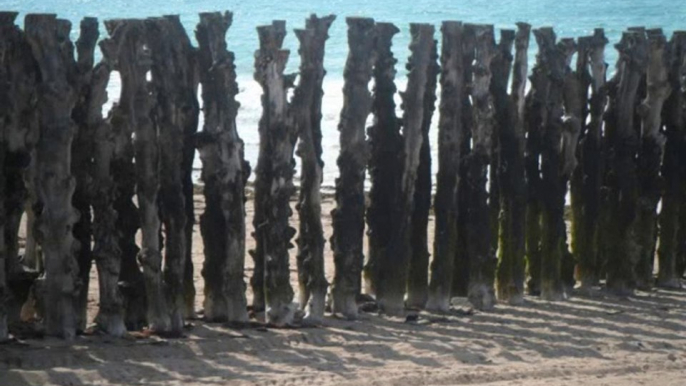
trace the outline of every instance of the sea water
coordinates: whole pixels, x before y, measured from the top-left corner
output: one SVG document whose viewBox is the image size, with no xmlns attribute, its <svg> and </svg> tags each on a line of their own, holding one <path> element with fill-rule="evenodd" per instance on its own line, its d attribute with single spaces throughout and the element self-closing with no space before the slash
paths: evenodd
<svg viewBox="0 0 686 386">
<path fill-rule="evenodd" d="M 238 130 L 246 145 L 246 157 L 252 165 L 256 164 L 259 139 L 257 127 L 261 112 L 260 97 L 262 90 L 253 79 L 254 52 L 259 46 L 255 27 L 277 20 L 286 20 L 288 33 L 283 46 L 292 52 L 286 72 L 296 72 L 298 67 L 297 40 L 292 32 L 293 28 L 303 28 L 307 17 L 314 12 L 320 16 L 334 14 L 338 17 L 331 28 L 326 46 L 324 91 L 322 127 L 323 134 L 324 186 L 332 187 L 337 176 L 338 136 L 337 126 L 342 105 L 343 70 L 348 50 L 347 46 L 345 16 L 371 17 L 376 20 L 395 23 L 401 31 L 394 40 L 394 52 L 398 62 L 397 86 L 402 91 L 405 86 L 405 66 L 409 53 L 409 22 L 430 23 L 436 25 L 436 38 L 440 41 L 440 22 L 446 20 L 458 20 L 466 22 L 495 24 L 496 29 L 514 28 L 517 21 L 529 22 L 534 27 L 553 26 L 558 37 L 577 37 L 591 34 L 594 28 L 602 27 L 610 41 L 605 53 L 611 72 L 617 56 L 612 44 L 618 41 L 623 30 L 631 26 L 660 27 L 669 35 L 675 30 L 686 29 L 686 0 L 574 0 L 570 1 L 540 0 L 339 0 L 247 0 L 241 1 L 219 0 L 0 0 L 0 10 L 13 10 L 21 13 L 20 18 L 27 13 L 54 13 L 73 22 L 72 39 L 77 40 L 79 20 L 86 16 L 93 16 L 103 20 L 111 18 L 140 18 L 177 13 L 193 41 L 199 11 L 233 11 L 233 23 L 227 35 L 228 48 L 235 52 L 240 93 L 237 98 L 241 104 L 237 120 Z M 120 88 L 119 80 L 115 73 L 111 80 L 108 91 L 110 97 L 109 106 L 118 99 Z M 436 161 L 437 116 L 436 112 L 431 131 L 432 152 Z M 537 48 L 532 36 L 529 57 L 532 65 Z M 200 168 L 200 161 L 196 159 L 196 168 Z M 101 37 L 106 34 L 101 27 Z"/>
</svg>

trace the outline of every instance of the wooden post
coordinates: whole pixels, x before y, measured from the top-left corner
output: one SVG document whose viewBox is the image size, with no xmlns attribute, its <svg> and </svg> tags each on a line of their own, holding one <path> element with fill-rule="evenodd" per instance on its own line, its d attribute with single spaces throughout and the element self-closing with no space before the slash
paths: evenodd
<svg viewBox="0 0 686 386">
<path fill-rule="evenodd" d="M 523 303 L 525 272 L 524 258 L 525 252 L 525 232 L 526 184 L 524 172 L 524 103 L 528 62 L 527 54 L 530 36 L 530 24 L 518 23 L 517 33 L 502 31 L 500 47 L 505 49 L 494 64 L 494 80 L 499 87 L 499 93 L 494 95 L 498 121 L 498 136 L 500 144 L 500 151 L 497 177 L 499 180 L 501 213 L 499 218 L 500 226 L 498 237 L 499 255 L 496 276 L 497 299 L 514 304 Z M 511 96 L 507 96 L 507 86 L 510 64 L 513 58 L 509 57 L 511 48 L 503 44 L 514 39 L 515 51 Z"/>
<path fill-rule="evenodd" d="M 471 274 L 468 246 L 470 195 L 471 197 L 471 186 L 467 175 L 469 166 L 467 161 L 471 152 L 472 129 L 474 122 L 471 97 L 468 91 L 472 84 L 473 70 L 472 64 L 475 58 L 475 25 L 467 23 L 463 27 L 462 51 L 463 55 L 463 84 L 465 88 L 461 107 L 462 123 L 462 135 L 458 137 L 459 141 L 458 146 L 460 150 L 460 160 L 458 172 L 457 201 L 457 240 L 452 289 L 452 296 L 466 297 L 468 293 L 469 278 Z"/>
<path fill-rule="evenodd" d="M 76 126 L 76 130 L 72 147 L 72 173 L 77 181 L 72 203 L 79 214 L 79 219 L 74 226 L 73 232 L 78 248 L 76 256 L 79 267 L 78 294 L 75 300 L 76 320 L 76 327 L 79 332 L 85 330 L 87 322 L 88 290 L 93 257 L 91 244 L 92 236 L 92 227 L 91 204 L 93 199 L 92 172 L 95 127 L 92 124 L 91 118 L 93 114 L 100 115 L 101 106 L 93 105 L 90 100 L 91 84 L 96 43 L 99 37 L 98 20 L 94 18 L 84 18 L 80 26 L 80 35 L 76 45 L 78 56 L 78 61 L 76 67 L 76 84 L 77 102 L 72 113 L 72 118 Z"/>
<path fill-rule="evenodd" d="M 572 223 L 572 248 L 576 261 L 575 276 L 582 289 L 589 289 L 599 283 L 599 229 L 602 178 L 604 165 L 602 151 L 602 131 L 603 117 L 606 101 L 605 79 L 607 66 L 604 57 L 604 49 L 607 42 L 602 29 L 596 29 L 593 36 L 579 39 L 577 74 L 580 84 L 580 98 L 588 98 L 589 86 L 591 90 L 589 107 L 582 110 L 581 122 L 584 123 L 578 153 L 578 164 L 571 181 Z M 588 114 L 590 114 L 590 121 L 586 125 Z"/>
<path fill-rule="evenodd" d="M 113 209 L 116 213 L 115 225 L 118 248 L 121 254 L 121 271 L 119 277 L 119 284 L 123 299 L 125 323 L 128 329 L 137 330 L 147 325 L 147 303 L 144 278 L 137 261 L 139 249 L 136 243 L 136 235 L 140 227 L 140 218 L 138 210 L 132 199 L 135 194 L 136 172 L 133 161 L 134 151 L 132 139 L 135 123 L 134 115 L 135 101 L 135 52 L 129 49 L 133 43 L 125 20 L 109 20 L 104 22 L 110 37 L 99 44 L 105 61 L 111 70 L 119 71 L 122 86 L 119 101 L 110 111 L 107 121 L 111 128 L 114 144 L 114 148 L 110 166 L 114 191 Z"/>
<path fill-rule="evenodd" d="M 152 111 L 157 132 L 157 146 L 159 154 L 160 183 L 158 197 L 160 218 L 165 229 L 164 247 L 165 257 L 163 285 L 171 325 L 170 332 L 175 335 L 181 335 L 186 307 L 184 292 L 184 273 L 187 260 L 187 230 L 188 223 L 183 183 L 184 177 L 183 159 L 187 127 L 186 123 L 192 119 L 193 109 L 197 89 L 193 81 L 196 69 L 193 58 L 195 53 L 188 37 L 177 16 L 167 16 L 160 18 L 150 18 L 145 21 L 147 37 L 152 60 L 151 73 L 151 83 L 156 99 L 156 104 Z"/>
<path fill-rule="evenodd" d="M 567 193 L 567 186 L 578 167 L 578 146 L 581 133 L 587 117 L 588 102 L 587 91 L 588 85 L 587 80 L 581 80 L 584 78 L 583 71 L 586 54 L 579 52 L 578 46 L 572 38 L 560 40 L 558 48 L 562 53 L 562 57 L 564 61 L 562 93 L 564 113 L 562 118 L 561 145 L 561 164 L 560 175 L 562 179 L 562 218 L 557 220 L 561 223 L 561 276 L 561 280 L 565 293 L 570 293 L 576 284 L 574 275 L 575 265 L 574 257 L 570 250 L 567 238 L 567 223 L 564 217 L 565 205 Z M 572 56 L 577 53 L 576 71 L 572 71 L 571 66 Z M 582 47 L 585 53 L 587 48 Z M 581 91 L 585 87 L 585 91 Z"/>
<path fill-rule="evenodd" d="M 74 240 L 71 230 L 78 219 L 78 214 L 71 204 L 76 182 L 71 173 L 71 147 L 74 134 L 74 126 L 70 116 L 76 102 L 76 93 L 72 70 L 74 65 L 73 46 L 69 40 L 71 23 L 47 14 L 29 14 L 25 20 L 25 32 L 40 70 L 41 79 L 39 87 L 40 137 L 37 148 L 36 176 L 34 182 L 40 205 L 38 228 L 45 261 L 45 326 L 47 334 L 72 340 L 76 331 L 76 319 L 74 307 L 78 269 L 74 254 Z"/>
<path fill-rule="evenodd" d="M 547 114 L 547 105 L 549 82 L 547 56 L 546 52 L 553 49 L 555 42 L 549 40 L 551 34 L 539 34 L 535 37 L 539 48 L 530 78 L 531 88 L 526 98 L 525 109 L 527 139 L 526 144 L 525 168 L 528 187 L 526 217 L 526 232 L 527 292 L 531 295 L 540 295 L 541 257 L 541 222 L 543 189 L 542 185 L 540 160 L 544 144 L 543 139 L 544 127 Z"/>
<path fill-rule="evenodd" d="M 630 294 L 634 286 L 634 267 L 638 259 L 635 238 L 635 224 L 638 200 L 638 180 L 636 158 L 639 147 L 639 140 L 634 121 L 638 86 L 645 71 L 647 59 L 647 42 L 642 32 L 630 31 L 624 33 L 620 42 L 616 46 L 619 53 L 616 76 L 611 80 L 610 103 L 606 116 L 606 128 L 609 144 L 609 165 L 612 169 L 611 178 L 606 181 L 608 196 L 608 206 L 610 223 L 608 227 L 607 242 L 609 246 L 606 265 L 607 287 L 611 290 L 620 294 Z"/>
<path fill-rule="evenodd" d="M 344 102 L 338 127 L 340 134 L 340 153 L 337 161 L 339 176 L 336 180 L 336 207 L 331 213 L 333 221 L 333 235 L 330 241 L 334 254 L 335 274 L 332 288 L 333 312 L 352 319 L 357 317 L 357 309 L 356 298 L 360 290 L 361 272 L 364 259 L 363 249 L 365 203 L 364 190 L 365 170 L 368 160 L 368 150 L 365 138 L 365 124 L 372 107 L 372 98 L 368 88 L 372 75 L 375 58 L 374 49 L 375 35 L 374 20 L 369 18 L 358 18 L 348 17 L 346 21 L 348 28 L 348 41 L 349 51 L 344 72 L 345 83 L 343 88 Z"/>
<path fill-rule="evenodd" d="M 120 248 L 116 225 L 117 213 L 114 208 L 116 189 L 116 183 L 114 179 L 113 162 L 115 156 L 116 140 L 111 125 L 103 119 L 101 109 L 107 98 L 106 90 L 111 72 L 111 66 L 106 60 L 96 65 L 93 71 L 90 86 L 90 109 L 89 124 L 93 129 L 93 166 L 91 170 L 92 181 L 93 231 L 94 244 L 93 255 L 98 272 L 100 302 L 95 322 L 99 329 L 112 336 L 122 336 L 126 330 L 124 322 L 124 302 L 119 286 L 122 252 Z"/>
<path fill-rule="evenodd" d="M 367 209 L 367 219 L 369 247 L 367 259 L 364 269 L 366 293 L 375 295 L 379 261 L 386 252 L 392 235 L 393 218 L 400 189 L 402 138 L 400 131 L 400 122 L 396 114 L 396 105 L 394 99 L 397 90 L 395 84 L 395 66 L 397 62 L 391 49 L 393 36 L 399 32 L 398 28 L 390 23 L 377 23 L 375 27 L 376 34 L 374 48 L 376 59 L 373 72 L 374 86 L 372 109 L 374 123 L 368 130 L 370 153 L 368 167 L 371 185 L 369 193 L 369 205 Z"/>
<path fill-rule="evenodd" d="M 322 153 L 321 140 L 322 136 L 321 127 L 322 86 L 325 73 L 323 64 L 325 48 L 325 43 L 328 38 L 328 30 L 335 19 L 333 15 L 322 18 L 313 15 L 306 21 L 306 28 L 295 31 L 300 43 L 300 53 L 301 59 L 299 84 L 295 89 L 291 109 L 293 123 L 300 139 L 297 154 L 301 159 L 301 174 L 299 199 L 297 209 L 299 213 L 298 258 L 298 268 L 300 307 L 306 311 L 304 320 L 308 323 L 320 323 L 323 319 L 328 285 L 324 271 L 324 234 L 321 219 L 321 190 L 323 162 L 321 158 Z"/>
<path fill-rule="evenodd" d="M 491 228 L 488 201 L 487 182 L 487 169 L 491 162 L 492 146 L 492 135 L 494 127 L 494 112 L 493 99 L 490 92 L 492 74 L 490 66 L 495 53 L 495 45 L 492 25 L 476 25 L 474 29 L 475 37 L 475 60 L 473 66 L 473 75 L 471 87 L 471 95 L 473 103 L 472 149 L 467 160 L 467 177 L 470 185 L 468 225 L 468 242 L 467 246 L 470 264 L 470 272 L 468 288 L 468 299 L 476 309 L 490 309 L 495 305 L 494 286 L 493 288 L 496 263 L 495 251 L 491 247 Z"/>
<path fill-rule="evenodd" d="M 404 139 L 400 198 L 394 221 L 393 233 L 387 252 L 379 262 L 377 293 L 377 300 L 382 311 L 390 315 L 402 315 L 404 311 L 404 297 L 407 286 L 409 264 L 412 254 L 412 244 L 410 240 L 412 232 L 412 215 L 414 207 L 415 188 L 423 139 L 423 127 L 425 119 L 426 99 L 431 73 L 432 47 L 434 28 L 427 24 L 410 24 L 412 40 L 410 44 L 411 55 L 408 62 L 408 82 L 406 91 L 402 94 L 403 122 L 403 141 Z"/>
<path fill-rule="evenodd" d="M 168 333 L 172 331 L 172 323 L 169 316 L 166 300 L 164 296 L 164 284 L 162 274 L 162 256 L 160 252 L 160 235 L 161 223 L 158 211 L 158 196 L 160 185 L 160 159 L 158 131 L 152 120 L 152 110 L 155 106 L 155 98 L 152 85 L 145 79 L 153 64 L 146 33 L 145 21 L 141 20 L 110 21 L 111 27 L 112 44 L 119 46 L 119 69 L 122 79 L 122 97 L 119 104 L 126 105 L 123 109 L 135 134 L 133 145 L 135 156 L 136 187 L 141 225 L 142 241 L 138 259 L 143 269 L 147 302 L 147 322 L 150 329 L 157 333 Z M 115 31 L 121 27 L 122 31 Z"/>
<path fill-rule="evenodd" d="M 437 79 L 440 69 L 438 62 L 437 41 L 432 39 L 430 46 L 430 58 L 425 89 L 422 128 L 422 143 L 419 156 L 419 164 L 417 170 L 417 176 L 413 201 L 413 209 L 411 223 L 411 256 L 409 264 L 409 273 L 407 287 L 407 306 L 416 309 L 424 309 L 428 298 L 428 274 L 429 268 L 428 231 L 429 213 L 431 208 L 432 188 L 431 159 L 431 152 L 429 134 L 433 114 L 435 110 Z"/>
<path fill-rule="evenodd" d="M 642 138 L 638 161 L 639 187 L 639 195 L 636 233 L 636 237 L 639 250 L 638 263 L 635 269 L 637 284 L 638 288 L 647 289 L 651 288 L 653 284 L 653 269 L 657 240 L 657 205 L 661 198 L 663 189 L 663 180 L 660 173 L 666 138 L 661 132 L 663 106 L 671 91 L 671 86 L 668 79 L 669 61 L 666 49 L 666 38 L 660 29 L 647 31 L 649 47 L 647 71 L 647 94 L 639 108 L 639 112 L 641 119 L 641 134 Z"/>
<path fill-rule="evenodd" d="M 0 82 L 4 85 L 0 93 L 0 172 L 0 229 L 0 342 L 8 337 L 7 325 L 19 320 L 20 309 L 25 300 L 36 274 L 19 263 L 19 246 L 18 233 L 24 208 L 28 200 L 28 188 L 33 189 L 31 183 L 25 184 L 24 176 L 31 161 L 31 155 L 38 139 L 38 127 L 36 101 L 37 66 L 25 35 L 15 24 L 17 12 L 0 12 L 0 61 Z"/>
<path fill-rule="evenodd" d="M 434 256 L 431 266 L 431 277 L 427 305 L 428 310 L 444 312 L 449 311 L 457 244 L 457 191 L 461 151 L 460 144 L 464 131 L 462 125 L 462 105 L 465 93 L 462 42 L 464 32 L 462 23 L 449 21 L 442 24 L 441 83 L 441 97 L 438 131 L 438 169 L 436 194 L 434 203 L 435 223 Z"/>
<path fill-rule="evenodd" d="M 200 13 L 200 21 L 195 32 L 199 45 L 199 65 L 205 121 L 203 131 L 197 135 L 197 145 L 203 165 L 202 174 L 206 207 L 199 221 L 204 244 L 205 259 L 202 272 L 205 282 L 204 314 L 207 321 L 243 323 L 248 321 L 244 276 L 245 254 L 245 184 L 250 171 L 249 165 L 244 159 L 244 143 L 239 136 L 236 125 L 236 117 L 240 104 L 234 99 L 238 91 L 233 53 L 227 50 L 226 33 L 232 23 L 232 12 L 218 13 Z"/>
<path fill-rule="evenodd" d="M 686 207 L 684 203 L 686 187 L 686 143 L 685 134 L 686 112 L 684 108 L 684 90 L 686 86 L 686 80 L 680 75 L 686 73 L 686 31 L 676 31 L 669 42 L 669 68 L 667 80 L 672 91 L 664 104 L 664 117 L 666 142 L 664 152 L 664 159 L 661 171 L 665 187 L 662 199 L 662 207 L 659 217 L 659 223 L 660 233 L 658 254 L 659 268 L 657 282 L 658 286 L 670 288 L 680 288 L 679 280 L 681 272 L 677 272 L 678 258 L 682 252 L 684 243 L 683 235 L 686 228 Z"/>
<path fill-rule="evenodd" d="M 272 25 L 258 27 L 261 48 L 255 53 L 255 78 L 265 90 L 262 99 L 263 115 L 259 125 L 260 135 L 260 150 L 256 172 L 255 199 L 255 217 L 254 221 L 257 246 L 255 258 L 264 260 L 264 295 L 267 322 L 279 326 L 288 325 L 293 321 L 294 311 L 292 303 L 293 291 L 290 283 L 289 258 L 289 250 L 292 246 L 291 239 L 296 231 L 289 226 L 289 218 L 292 213 L 289 202 L 291 196 L 294 192 L 293 180 L 294 148 L 297 137 L 295 129 L 288 119 L 287 93 L 293 82 L 293 77 L 283 75 L 290 51 L 280 49 L 285 35 L 285 21 L 274 21 Z M 252 283 L 254 287 L 260 284 L 259 278 Z M 255 275 L 260 275 L 256 265 Z M 256 301 L 259 295 L 255 290 Z M 254 304 L 256 310 L 260 304 Z"/>
<path fill-rule="evenodd" d="M 574 167 L 568 163 L 575 162 L 575 151 L 579 125 L 578 117 L 575 121 L 569 120 L 563 121 L 565 89 L 565 80 L 571 71 L 569 64 L 576 48 L 573 39 L 563 39 L 555 46 L 555 35 L 552 28 L 542 28 L 534 31 L 546 65 L 545 74 L 548 78 L 547 101 L 543 126 L 541 164 L 542 211 L 541 216 L 541 278 L 540 283 L 541 297 L 547 300 L 559 300 L 565 298 L 566 294 L 562 279 L 562 263 L 566 247 L 565 238 L 564 208 L 568 177 Z"/>
</svg>

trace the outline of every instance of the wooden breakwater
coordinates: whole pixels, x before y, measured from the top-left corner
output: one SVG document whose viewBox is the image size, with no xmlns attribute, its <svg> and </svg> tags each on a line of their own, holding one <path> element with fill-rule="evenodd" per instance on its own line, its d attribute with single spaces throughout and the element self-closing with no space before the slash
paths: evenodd
<svg viewBox="0 0 686 386">
<path fill-rule="evenodd" d="M 259 47 L 255 55 L 255 78 L 263 90 L 258 165 L 248 165 L 236 125 L 238 88 L 233 53 L 227 50 L 226 33 L 232 22 L 232 13 L 201 13 L 194 45 L 176 16 L 104 21 L 107 36 L 98 42 L 103 60 L 94 63 L 100 23 L 94 18 L 83 19 L 79 40 L 70 41 L 71 24 L 52 15 L 27 15 L 23 29 L 16 26 L 16 12 L 0 13 L 0 341 L 24 318 L 41 319 L 48 334 L 68 338 L 85 329 L 88 287 L 98 285 L 100 296 L 96 327 L 114 336 L 145 327 L 159 334 L 180 335 L 185 320 L 194 316 L 193 269 L 202 269 L 205 286 L 204 318 L 213 322 L 249 323 L 244 266 L 248 251 L 255 263 L 252 308 L 273 325 L 317 324 L 324 316 L 330 294 L 330 312 L 356 319 L 360 294 L 374 295 L 381 312 L 399 316 L 408 308 L 448 312 L 452 296 L 466 296 L 478 309 L 490 309 L 499 301 L 521 304 L 525 293 L 557 301 L 569 296 L 574 285 L 585 291 L 600 286 L 624 295 L 656 285 L 677 288 L 686 267 L 685 159 L 686 32 L 676 32 L 668 39 L 660 29 L 628 28 L 614 48 L 620 52 L 613 78 L 608 79 L 604 53 L 608 42 L 600 28 L 590 36 L 558 39 L 552 28 L 518 23 L 516 30 L 502 29 L 497 40 L 494 27 L 450 21 L 442 23 L 440 52 L 434 25 L 412 24 L 407 86 L 402 95 L 402 116 L 396 116 L 395 58 L 391 46 L 397 27 L 368 18 L 347 18 L 349 53 L 345 66 L 333 229 L 334 279 L 330 289 L 324 274 L 324 239 L 321 218 L 322 147 L 321 116 L 325 45 L 334 16 L 308 18 L 304 29 L 296 29 L 301 59 L 299 74 L 284 74 L 290 51 L 284 48 L 285 21 L 258 27 Z M 196 150 L 200 153 L 206 208 L 199 218 L 205 256 L 203 267 L 193 267 L 191 256 L 193 209 L 192 161 Z M 296 230 L 288 224 L 293 212 L 289 200 L 297 193 L 299 228 L 297 241 L 298 303 L 290 284 L 289 256 Z M 114 71 L 122 78 L 121 96 L 106 117 L 102 115 L 108 81 Z M 254 222 L 246 225 L 245 186 L 250 173 L 255 173 Z M 438 160 L 432 160 L 428 138 L 432 119 L 438 120 Z M 26 247 L 20 250 L 18 238 L 22 215 L 28 219 Z M 298 193 L 293 184 L 295 156 L 301 157 L 301 185 Z M 427 240 L 427 225 L 432 205 L 436 222 L 435 240 Z M 533 37 L 539 49 L 530 71 L 526 53 Z M 565 221 L 565 196 L 571 195 L 571 222 Z M 246 251 L 245 237 L 251 231 L 257 248 Z M 98 271 L 99 283 L 87 282 L 93 263 Z M 363 188 L 368 173 L 371 183 L 368 206 Z M 432 201 L 430 178 L 436 169 L 436 194 Z M 366 226 L 370 250 L 362 250 Z M 374 125 L 364 127 L 371 113 Z"/>
</svg>

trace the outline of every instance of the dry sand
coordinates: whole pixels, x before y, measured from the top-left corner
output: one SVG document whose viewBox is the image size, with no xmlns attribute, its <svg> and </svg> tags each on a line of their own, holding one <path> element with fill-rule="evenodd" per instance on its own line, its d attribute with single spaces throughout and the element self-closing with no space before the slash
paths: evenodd
<svg viewBox="0 0 686 386">
<path fill-rule="evenodd" d="M 55 339 L 28 340 L 0 346 L 0 386 L 49 385 L 317 385 L 325 386 L 342 385 L 451 385 L 474 384 L 503 385 L 564 385 L 581 383 L 585 386 L 608 385 L 686 385 L 686 291 L 657 290 L 652 292 L 641 292 L 630 299 L 619 299 L 599 294 L 553 303 L 528 298 L 524 306 L 499 305 L 495 311 L 470 315 L 458 312 L 448 316 L 424 314 L 414 323 L 367 313 L 355 322 L 327 318 L 323 328 L 295 329 L 256 329 L 236 330 L 195 320 L 185 339 L 133 338 L 112 339 L 100 336 L 80 336 L 71 344 Z M 194 248 L 197 308 L 202 306 L 202 241 L 196 225 Z M 331 198 L 324 201 L 323 216 L 327 240 L 331 233 Z M 93 317 L 97 307 L 97 280 L 92 276 L 89 315 Z M 327 275 L 330 281 L 333 274 L 332 254 L 327 250 Z M 296 289 L 295 261 L 291 261 L 292 283 Z M 196 213 L 202 213 L 202 197 L 196 197 Z M 247 258 L 246 280 L 252 273 L 252 260 Z M 459 298 L 455 309 L 466 309 L 466 303 Z M 254 247 L 254 240 L 248 235 L 248 248 Z M 249 201 L 248 211 L 251 222 L 252 206 Z"/>
</svg>

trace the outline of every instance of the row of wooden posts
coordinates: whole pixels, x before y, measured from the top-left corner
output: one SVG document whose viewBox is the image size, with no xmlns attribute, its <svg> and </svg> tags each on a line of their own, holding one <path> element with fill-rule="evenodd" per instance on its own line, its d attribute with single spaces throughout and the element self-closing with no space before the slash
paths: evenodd
<svg viewBox="0 0 686 386">
<path fill-rule="evenodd" d="M 330 290 L 324 272 L 325 243 L 321 218 L 322 147 L 321 119 L 324 47 L 334 16 L 311 17 L 297 33 L 301 62 L 298 76 L 283 74 L 290 52 L 282 47 L 287 28 L 282 20 L 257 28 L 260 44 L 255 56 L 255 78 L 263 88 L 259 157 L 254 173 L 254 239 L 253 310 L 265 312 L 266 321 L 278 326 L 292 323 L 296 313 L 290 281 L 289 250 L 296 231 L 290 225 L 295 154 L 301 158 L 297 248 L 299 299 L 305 322 L 318 323 L 324 315 L 329 294 L 333 313 L 356 319 L 360 293 L 373 294 L 382 312 L 397 316 L 409 308 L 449 311 L 451 296 L 466 296 L 478 309 L 489 309 L 499 300 L 518 304 L 526 292 L 552 300 L 563 299 L 577 283 L 585 290 L 601 284 L 622 294 L 654 285 L 653 262 L 658 247 L 658 285 L 677 287 L 686 263 L 686 32 L 675 32 L 669 43 L 660 29 L 629 28 L 615 47 L 620 52 L 614 76 L 606 82 L 605 39 L 601 28 L 585 38 L 557 40 L 551 27 L 532 31 L 539 49 L 527 86 L 530 25 L 518 22 L 516 30 L 503 29 L 496 44 L 494 26 L 443 22 L 440 59 L 433 25 L 412 23 L 407 89 L 402 93 L 402 117 L 396 116 L 395 62 L 391 46 L 397 27 L 368 18 L 347 18 L 349 51 L 344 73 L 344 104 L 339 123 L 340 141 L 331 245 L 336 271 Z M 209 321 L 243 323 L 249 321 L 244 274 L 246 227 L 245 190 L 250 170 L 236 126 L 238 89 L 233 54 L 227 50 L 225 35 L 232 22 L 232 13 L 201 13 L 195 49 L 177 16 L 104 21 L 109 36 L 98 43 L 104 59 L 95 65 L 94 54 L 99 37 L 97 19 L 85 18 L 75 47 L 70 40 L 71 24 L 52 15 L 27 15 L 23 31 L 15 25 L 16 13 L 1 12 L 0 27 L 0 341 L 8 336 L 8 325 L 18 321 L 26 299 L 31 297 L 48 334 L 69 338 L 85 328 L 89 274 L 93 261 L 97 267 L 100 301 L 95 323 L 106 334 L 117 335 L 146 326 L 156 333 L 178 334 L 195 311 L 191 246 L 194 221 L 192 167 L 195 149 L 201 156 L 206 208 L 199 221 L 204 244 L 204 317 Z M 440 82 L 437 183 L 433 204 L 429 134 Z M 111 72 L 121 75 L 121 95 L 106 118 L 101 113 Z M 30 222 L 25 253 L 20 257 L 18 233 L 24 211 Z M 432 205 L 436 217 L 431 260 L 427 226 Z M 568 246 L 565 203 L 568 190 L 571 197 L 571 242 Z M 196 92 L 201 84 L 204 128 L 197 133 L 200 107 Z M 368 171 L 372 186 L 366 203 L 364 183 Z M 369 245 L 366 255 L 362 247 L 366 222 Z M 365 128 L 370 113 L 374 124 Z"/>
</svg>

